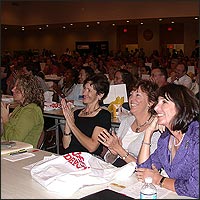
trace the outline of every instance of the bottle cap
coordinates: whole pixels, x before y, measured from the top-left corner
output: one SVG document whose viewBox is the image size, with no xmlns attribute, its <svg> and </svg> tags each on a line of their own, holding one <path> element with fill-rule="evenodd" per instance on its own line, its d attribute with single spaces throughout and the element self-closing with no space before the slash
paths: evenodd
<svg viewBox="0 0 200 200">
<path fill-rule="evenodd" d="M 152 177 L 146 177 L 145 179 L 145 183 L 152 183 Z"/>
</svg>

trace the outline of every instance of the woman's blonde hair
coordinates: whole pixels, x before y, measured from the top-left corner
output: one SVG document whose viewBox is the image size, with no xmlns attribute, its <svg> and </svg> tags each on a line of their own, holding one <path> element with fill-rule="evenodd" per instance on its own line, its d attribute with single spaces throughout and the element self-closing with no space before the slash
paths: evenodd
<svg viewBox="0 0 200 200">
<path fill-rule="evenodd" d="M 27 104 L 33 103 L 37 104 L 43 111 L 44 105 L 44 92 L 39 83 L 37 79 L 37 78 L 30 74 L 24 74 L 19 76 L 18 75 L 16 88 L 21 91 L 24 98 L 24 103 L 23 101 L 22 106 L 29 105 Z"/>
</svg>

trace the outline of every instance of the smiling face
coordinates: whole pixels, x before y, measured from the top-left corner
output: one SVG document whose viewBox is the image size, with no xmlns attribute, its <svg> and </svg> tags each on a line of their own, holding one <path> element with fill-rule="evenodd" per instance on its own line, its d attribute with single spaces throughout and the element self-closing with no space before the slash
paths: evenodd
<svg viewBox="0 0 200 200">
<path fill-rule="evenodd" d="M 130 112 L 135 115 L 137 115 L 145 112 L 146 113 L 147 113 L 149 108 L 148 108 L 150 104 L 148 100 L 148 97 L 146 93 L 142 91 L 140 87 L 136 90 L 131 92 L 131 94 L 129 98 L 129 100 Z"/>
<path fill-rule="evenodd" d="M 100 100 L 100 95 L 98 95 L 96 90 L 94 89 L 93 85 L 89 84 L 91 83 L 89 81 L 88 84 L 87 82 L 83 88 L 83 103 L 87 104 L 91 104 L 96 103 Z"/>
<path fill-rule="evenodd" d="M 155 107 L 154 109 L 157 113 L 158 119 L 158 124 L 166 126 L 169 129 L 171 129 L 171 125 L 170 124 L 177 112 L 177 110 L 175 106 L 175 103 L 170 100 L 163 97 L 159 97 L 158 99 L 158 103 Z"/>
</svg>

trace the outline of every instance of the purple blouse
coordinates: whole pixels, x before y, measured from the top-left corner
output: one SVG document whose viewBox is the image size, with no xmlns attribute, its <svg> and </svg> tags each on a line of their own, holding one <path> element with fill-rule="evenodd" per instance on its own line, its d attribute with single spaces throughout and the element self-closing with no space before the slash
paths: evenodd
<svg viewBox="0 0 200 200">
<path fill-rule="evenodd" d="M 164 169 L 170 178 L 175 179 L 175 190 L 178 195 L 183 196 L 187 196 L 197 198 L 199 198 L 199 121 L 195 121 L 190 124 L 188 129 L 179 148 L 178 149 L 172 162 L 170 162 L 171 153 L 168 148 L 168 145 L 171 133 L 167 130 L 162 134 L 159 139 L 157 148 L 153 154 L 151 154 L 149 158 L 142 164 L 138 165 L 138 169 L 139 167 L 146 168 L 150 168 L 153 163 L 159 171 L 162 167 Z"/>
</svg>

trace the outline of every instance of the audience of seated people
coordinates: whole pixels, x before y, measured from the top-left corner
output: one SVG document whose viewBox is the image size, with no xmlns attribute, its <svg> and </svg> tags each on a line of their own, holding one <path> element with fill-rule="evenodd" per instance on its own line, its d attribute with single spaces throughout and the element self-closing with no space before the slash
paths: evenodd
<svg viewBox="0 0 200 200">
<path fill-rule="evenodd" d="M 48 51 L 48 55 L 42 54 L 37 56 L 33 55 L 28 57 L 24 56 L 15 56 L 9 55 L 9 59 L 5 59 L 2 66 L 9 72 L 3 83 L 4 84 L 2 88 L 3 94 L 13 94 L 12 91 L 18 75 L 26 73 L 25 63 L 34 63 L 34 68 L 39 68 L 35 64 L 45 63 L 56 66 L 55 68 L 53 67 L 56 74 L 60 76 L 64 76 L 64 71 L 69 67 L 79 72 L 79 79 L 72 92 L 79 99 L 69 100 L 76 106 L 84 106 L 82 99 L 83 82 L 87 76 L 96 73 L 102 73 L 106 74 L 109 78 L 110 83 L 115 83 L 115 75 L 118 74 L 121 78 L 126 85 L 130 85 L 126 87 L 129 95 L 131 86 L 136 84 L 141 78 L 139 75 L 146 62 L 152 62 L 152 66 L 148 72 L 152 70 L 151 74 L 151 78 L 160 86 L 166 84 L 167 74 L 169 78 L 171 70 L 174 73 L 176 69 L 177 74 L 182 74 L 183 74 L 183 77 L 188 77 L 187 72 L 187 65 L 194 65 L 195 71 L 193 75 L 193 83 L 191 89 L 193 91 L 197 98 L 199 98 L 199 94 L 198 75 L 199 77 L 198 62 L 199 62 L 198 57 L 189 57 L 182 54 L 176 54 L 179 55 L 175 58 L 169 54 L 162 57 L 162 56 L 156 53 L 157 54 L 148 58 L 145 53 L 144 56 L 138 56 L 141 54 L 133 54 L 127 50 L 124 54 L 120 49 L 117 53 L 111 52 L 108 55 L 104 54 L 98 56 L 90 54 L 86 55 L 81 55 L 75 51 L 70 51 L 70 54 L 64 54 L 60 56 L 55 56 L 53 51 Z M 39 71 L 35 72 L 35 69 L 32 69 L 33 74 L 37 76 L 43 76 L 43 81 L 45 74 L 44 72 L 47 68 L 43 71 Z M 131 73 L 133 77 L 133 81 L 125 76 L 125 79 L 122 72 L 125 72 L 125 75 Z M 174 64 L 183 63 L 185 64 L 180 66 L 179 65 L 174 68 Z M 66 99 L 70 98 L 66 94 Z M 168 74 L 164 73 L 167 69 Z M 180 75 L 179 82 L 182 78 Z M 46 72 L 52 74 L 54 72 Z M 66 74 L 70 75 L 70 72 Z M 64 80 L 65 78 L 61 79 Z"/>
</svg>

